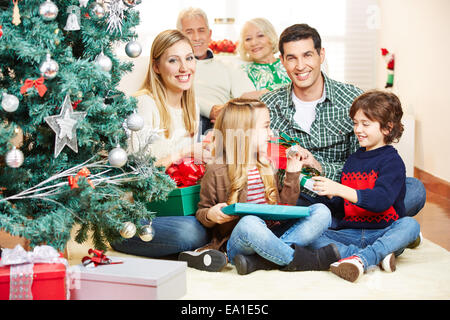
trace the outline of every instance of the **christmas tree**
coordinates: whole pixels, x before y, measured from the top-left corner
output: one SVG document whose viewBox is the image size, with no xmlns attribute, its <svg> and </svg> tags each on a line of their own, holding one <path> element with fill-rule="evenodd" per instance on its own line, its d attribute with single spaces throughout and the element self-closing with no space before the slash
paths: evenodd
<svg viewBox="0 0 450 320">
<path fill-rule="evenodd" d="M 2 0 L 0 18 L 0 94 L 2 99 L 0 113 L 0 229 L 29 239 L 32 247 L 45 243 L 63 251 L 74 226 L 79 226 L 75 240 L 81 243 L 92 233 L 94 245 L 99 249 L 107 249 L 107 243 L 132 236 L 135 232 L 148 241 L 152 238 L 152 228 L 142 222 L 153 218 L 153 214 L 145 205 L 150 201 L 164 200 L 175 185 L 162 168 L 153 167 L 154 160 L 145 148 L 151 141 L 143 142 L 139 152 L 126 154 L 128 136 L 140 128 L 142 121 L 135 112 L 137 100 L 117 90 L 121 77 L 132 70 L 133 63 L 120 61 L 114 53 L 114 46 L 120 42 L 127 43 L 127 55 L 134 57 L 141 53 L 134 28 L 139 22 L 139 14 L 135 7 L 141 0 L 115 0 L 105 1 L 83 0 Z"/>
</svg>

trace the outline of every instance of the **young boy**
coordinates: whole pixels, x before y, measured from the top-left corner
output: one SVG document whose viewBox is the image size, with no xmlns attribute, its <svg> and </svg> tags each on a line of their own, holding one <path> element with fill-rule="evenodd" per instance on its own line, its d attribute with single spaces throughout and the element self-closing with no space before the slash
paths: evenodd
<svg viewBox="0 0 450 320">
<path fill-rule="evenodd" d="M 381 268 L 389 272 L 395 271 L 395 253 L 399 253 L 420 236 L 420 226 L 412 217 L 405 217 L 405 207 L 404 202 L 406 173 L 404 164 L 396 149 L 389 144 L 398 141 L 403 132 L 401 103 L 396 95 L 388 92 L 372 91 L 363 94 L 354 101 L 350 109 L 350 115 L 354 124 L 354 132 L 358 139 L 360 148 L 350 156 L 344 165 L 340 184 L 324 177 L 314 177 L 314 189 L 319 195 L 331 197 L 335 206 L 332 229 L 328 230 L 310 246 L 316 248 L 333 242 L 337 245 L 342 259 L 330 266 L 332 272 L 349 281 L 354 282 L 371 266 L 380 264 Z"/>
</svg>

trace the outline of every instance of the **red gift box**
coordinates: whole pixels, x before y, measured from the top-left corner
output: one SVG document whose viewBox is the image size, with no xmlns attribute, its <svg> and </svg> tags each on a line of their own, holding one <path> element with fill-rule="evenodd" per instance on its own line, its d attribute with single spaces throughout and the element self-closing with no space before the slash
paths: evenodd
<svg viewBox="0 0 450 320">
<path fill-rule="evenodd" d="M 3 262 L 0 258 L 0 300 L 10 300 L 10 290 L 13 288 L 17 290 L 15 299 L 26 299 L 25 294 L 30 291 L 33 300 L 66 300 L 68 291 L 66 287 L 66 266 L 68 267 L 67 261 L 54 249 L 47 246 L 39 252 L 35 248 L 33 252 L 26 252 L 19 244 L 13 249 L 5 249 L 2 253 Z M 29 260 L 35 261 L 32 265 Z M 5 250 L 9 250 L 6 256 Z M 11 274 L 12 270 L 16 274 Z M 22 296 L 17 295 L 22 294 Z"/>
<path fill-rule="evenodd" d="M 33 298 L 33 300 L 66 300 L 66 288 L 65 283 L 66 269 L 64 264 L 51 264 L 39 263 L 34 265 L 33 272 L 33 281 L 31 289 Z M 0 300 L 9 300 L 10 292 L 10 266 L 0 267 Z"/>
<path fill-rule="evenodd" d="M 277 169 L 286 169 L 287 162 L 286 153 L 287 148 L 283 146 L 276 143 L 268 143 L 267 155 L 268 155 L 269 160 L 271 160 L 276 170 Z"/>
</svg>

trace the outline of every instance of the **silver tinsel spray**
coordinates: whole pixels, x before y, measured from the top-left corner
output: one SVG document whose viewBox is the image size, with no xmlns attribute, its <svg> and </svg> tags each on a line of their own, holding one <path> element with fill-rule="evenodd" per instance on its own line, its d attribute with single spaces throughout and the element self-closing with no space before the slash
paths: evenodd
<svg viewBox="0 0 450 320">
<path fill-rule="evenodd" d="M 123 11 L 125 9 L 121 0 L 111 0 L 110 4 L 109 5 L 109 9 L 108 24 L 107 31 L 111 31 L 113 32 L 118 30 L 122 35 L 122 21 L 124 17 Z"/>
</svg>

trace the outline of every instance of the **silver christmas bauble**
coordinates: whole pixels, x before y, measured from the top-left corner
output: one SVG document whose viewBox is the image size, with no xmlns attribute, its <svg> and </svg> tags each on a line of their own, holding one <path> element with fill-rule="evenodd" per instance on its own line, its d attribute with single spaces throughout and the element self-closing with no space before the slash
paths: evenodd
<svg viewBox="0 0 450 320">
<path fill-rule="evenodd" d="M 13 95 L 5 93 L 3 93 L 3 95 L 1 105 L 4 110 L 8 112 L 12 112 L 16 111 L 19 105 L 19 101 L 17 97 Z"/>
<path fill-rule="evenodd" d="M 106 11 L 104 6 L 101 3 L 95 2 L 89 6 L 89 16 L 96 20 L 98 20 L 102 19 L 106 15 Z"/>
<path fill-rule="evenodd" d="M 136 226 L 131 222 L 125 222 L 123 225 L 121 231 L 120 229 L 120 234 L 122 237 L 127 239 L 132 237 L 135 235 L 136 231 Z"/>
<path fill-rule="evenodd" d="M 48 0 L 44 1 L 39 7 L 39 13 L 42 18 L 46 21 L 50 21 L 55 19 L 57 17 L 59 9 L 58 8 L 52 1 Z"/>
<path fill-rule="evenodd" d="M 47 54 L 46 59 L 42 64 L 39 69 L 41 73 L 44 77 L 46 79 L 50 79 L 54 78 L 57 74 L 59 70 L 59 66 L 57 62 L 51 58 L 50 54 Z"/>
<path fill-rule="evenodd" d="M 155 233 L 153 227 L 150 225 L 145 225 L 141 227 L 139 235 L 140 239 L 146 242 L 148 242 L 152 240 L 154 236 Z"/>
<path fill-rule="evenodd" d="M 96 57 L 95 62 L 103 71 L 108 72 L 112 69 L 112 63 L 111 59 L 102 52 Z"/>
<path fill-rule="evenodd" d="M 133 131 L 138 131 L 142 129 L 144 125 L 144 120 L 140 115 L 136 113 L 133 113 L 127 117 L 127 128 Z"/>
<path fill-rule="evenodd" d="M 24 156 L 21 150 L 17 149 L 14 146 L 11 150 L 6 153 L 5 160 L 7 165 L 12 168 L 17 168 L 21 166 L 23 164 L 24 160 Z"/>
<path fill-rule="evenodd" d="M 111 166 L 119 168 L 126 164 L 128 159 L 126 151 L 123 149 L 118 145 L 118 146 L 110 151 L 108 156 L 108 160 Z"/>
<path fill-rule="evenodd" d="M 132 8 L 130 7 L 134 7 L 142 2 L 141 1 L 141 0 L 123 0 L 123 2 L 126 6 Z"/>
<path fill-rule="evenodd" d="M 137 57 L 141 54 L 142 50 L 142 48 L 140 44 L 136 41 L 131 41 L 129 42 L 128 42 L 125 48 L 125 51 L 128 56 L 132 58 L 136 58 Z"/>
</svg>

